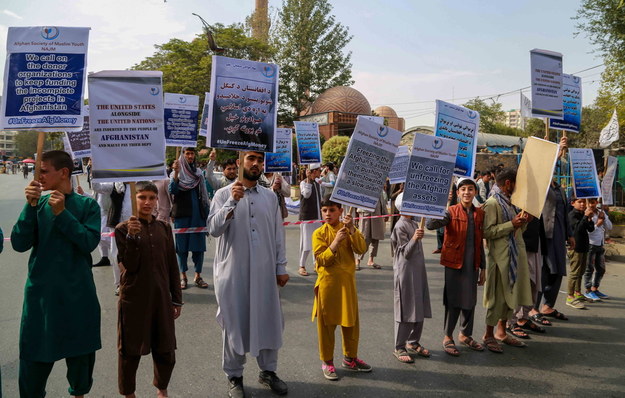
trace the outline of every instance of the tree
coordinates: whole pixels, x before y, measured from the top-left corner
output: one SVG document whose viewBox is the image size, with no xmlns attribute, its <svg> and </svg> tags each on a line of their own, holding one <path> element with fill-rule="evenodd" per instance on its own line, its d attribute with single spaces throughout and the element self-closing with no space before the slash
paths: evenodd
<svg viewBox="0 0 625 398">
<path fill-rule="evenodd" d="M 34 155 L 37 151 L 38 131 L 30 130 L 26 130 L 20 131 L 15 135 L 16 157 L 34 158 Z M 62 142 L 60 136 L 64 133 L 45 133 L 44 150 L 58 149 L 62 149 Z"/>
<path fill-rule="evenodd" d="M 339 165 L 345 157 L 350 138 L 346 136 L 334 136 L 325 142 L 322 146 L 322 158 L 325 163 L 330 162 L 334 163 L 335 165 Z"/>
<path fill-rule="evenodd" d="M 479 129 L 481 133 L 496 134 L 500 134 L 497 132 L 498 126 L 500 131 L 502 131 L 501 127 L 507 127 L 502 123 L 504 119 L 505 114 L 500 103 L 494 103 L 490 105 L 485 101 L 478 98 L 475 98 L 462 105 L 481 114 L 480 115 L 480 127 Z"/>
<path fill-rule="evenodd" d="M 331 87 L 353 84 L 351 72 L 351 52 L 343 52 L 352 37 L 348 32 L 348 28 L 337 22 L 332 12 L 332 7 L 327 0 L 283 0 L 277 23 L 271 34 L 273 46 L 276 50 L 275 61 L 280 66 L 279 119 L 281 123 L 289 124 L 321 93 Z"/>
</svg>

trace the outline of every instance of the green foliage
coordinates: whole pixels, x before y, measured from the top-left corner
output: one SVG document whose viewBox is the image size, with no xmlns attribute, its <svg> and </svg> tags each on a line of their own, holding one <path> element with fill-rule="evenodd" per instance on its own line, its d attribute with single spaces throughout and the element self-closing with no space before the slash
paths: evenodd
<svg viewBox="0 0 625 398">
<path fill-rule="evenodd" d="M 17 157 L 30 158 L 34 159 L 34 155 L 37 151 L 38 131 L 30 130 L 23 130 L 25 131 L 20 131 L 15 135 L 16 155 Z M 53 132 L 49 133 L 45 133 L 45 138 L 43 150 L 59 149 L 63 149 L 63 146 L 61 136 L 65 133 L 59 132 Z"/>
<path fill-rule="evenodd" d="M 625 213 L 615 211 L 612 211 L 608 212 L 608 218 L 609 216 L 611 222 L 615 225 L 620 225 L 625 224 Z"/>
<path fill-rule="evenodd" d="M 542 138 L 545 136 L 545 124 L 543 119 L 537 118 L 528 118 L 526 121 L 524 135 L 528 137 L 532 136 Z"/>
<path fill-rule="evenodd" d="M 324 142 L 322 148 L 322 158 L 324 163 L 332 162 L 336 165 L 338 165 L 342 162 L 345 157 L 350 138 L 346 136 L 335 136 Z"/>
<path fill-rule="evenodd" d="M 496 130 L 504 131 L 500 128 L 506 126 L 502 124 L 505 114 L 500 103 L 494 103 L 490 106 L 486 101 L 476 98 L 466 102 L 463 106 L 480 113 L 480 127 L 479 129 L 481 133 L 496 134 L 501 134 Z"/>
<path fill-rule="evenodd" d="M 332 7 L 328 0 L 283 0 L 282 8 L 279 12 L 277 24 L 271 33 L 272 42 L 276 50 L 275 61 L 280 65 L 279 122 L 290 125 L 292 121 L 301 111 L 321 93 L 330 87 L 353 84 L 351 72 L 351 52 L 343 52 L 352 37 L 348 32 L 348 28 L 337 22 L 332 12 Z"/>
</svg>

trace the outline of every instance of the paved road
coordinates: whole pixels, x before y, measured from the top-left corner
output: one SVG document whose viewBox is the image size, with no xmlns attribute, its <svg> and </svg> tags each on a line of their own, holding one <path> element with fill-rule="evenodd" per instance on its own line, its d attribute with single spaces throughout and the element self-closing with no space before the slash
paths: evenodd
<svg viewBox="0 0 625 398">
<path fill-rule="evenodd" d="M 391 354 L 393 346 L 392 273 L 389 240 L 381 242 L 379 263 L 383 265 L 383 270 L 364 269 L 357 274 L 361 323 L 360 355 L 375 368 L 371 374 L 347 374 L 338 370 L 341 379 L 337 382 L 326 381 L 322 376 L 318 356 L 315 324 L 310 321 L 314 276 L 302 277 L 296 274 L 299 232 L 296 226 L 287 227 L 287 252 L 292 279 L 281 293 L 286 325 L 278 373 L 288 383 L 291 397 L 323 397 L 474 396 L 506 397 L 527 395 L 559 397 L 578 396 L 625 397 L 625 340 L 622 335 L 625 328 L 625 263 L 611 260 L 601 289 L 613 296 L 612 300 L 591 305 L 586 311 L 573 310 L 560 303 L 559 309 L 571 317 L 571 321 L 557 323 L 544 335 L 533 335 L 526 349 L 506 347 L 504 355 L 474 352 L 460 347 L 462 355 L 456 359 L 442 352 L 442 299 L 443 271 L 435 255 L 427 255 L 427 266 L 434 317 L 426 321 L 421 343 L 434 353 L 431 359 L 418 358 L 413 365 L 400 364 Z M 208 291 L 191 287 L 184 292 L 185 307 L 177 324 L 177 363 L 169 389 L 171 397 L 226 397 L 226 379 L 221 370 L 221 332 L 215 320 L 216 306 L 212 283 Z M 23 290 L 28 255 L 14 252 L 9 245 L 0 256 L 0 363 L 2 371 L 2 389 L 5 397 L 17 397 L 18 339 Z M 98 351 L 91 397 L 117 397 L 116 358 L 116 298 L 113 294 L 111 267 L 93 269 L 102 309 L 102 350 Z M 8 235 L 22 207 L 25 182 L 21 175 L 0 175 L 0 226 Z M 257 367 L 252 357 L 243 375 L 249 397 L 269 397 L 273 395 L 256 382 Z M 48 397 L 67 397 L 64 363 L 58 362 L 48 383 Z M 138 373 L 138 396 L 153 396 L 154 390 L 151 384 L 151 360 L 145 356 Z M 211 241 L 205 261 L 205 280 L 211 281 L 214 245 Z M 480 339 L 483 332 L 484 309 L 478 304 L 476 316 L 475 338 Z M 426 253 L 432 253 L 436 237 L 428 232 L 424 240 Z M 336 346 L 336 358 L 341 358 L 340 346 Z"/>
</svg>

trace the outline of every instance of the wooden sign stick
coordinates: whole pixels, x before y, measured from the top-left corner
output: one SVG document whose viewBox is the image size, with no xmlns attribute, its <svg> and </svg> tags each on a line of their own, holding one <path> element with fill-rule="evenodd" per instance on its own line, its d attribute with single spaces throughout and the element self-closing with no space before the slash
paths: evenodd
<svg viewBox="0 0 625 398">
<path fill-rule="evenodd" d="M 35 163 L 34 180 L 38 182 L 41 168 L 41 160 L 45 138 L 45 132 L 40 131 L 38 132 L 37 149 Z M 34 200 L 29 203 L 33 207 L 37 206 L 38 201 Z"/>
<path fill-rule="evenodd" d="M 136 217 L 137 217 L 137 213 L 136 194 L 136 183 L 134 182 L 130 182 L 130 197 L 132 209 L 132 215 Z"/>
</svg>

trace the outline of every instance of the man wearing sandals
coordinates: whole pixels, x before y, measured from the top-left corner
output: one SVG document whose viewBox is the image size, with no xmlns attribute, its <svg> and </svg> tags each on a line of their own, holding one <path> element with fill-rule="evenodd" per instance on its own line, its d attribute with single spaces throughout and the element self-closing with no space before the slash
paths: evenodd
<svg viewBox="0 0 625 398">
<path fill-rule="evenodd" d="M 264 153 L 248 151 L 243 154 L 243 179 L 216 191 L 208 220 L 208 228 L 211 235 L 217 238 L 214 265 L 214 280 L 215 294 L 218 306 L 217 320 L 223 330 L 223 369 L 229 380 L 229 397 L 245 397 L 242 377 L 247 352 L 256 357 L 260 371 L 258 381 L 269 387 L 276 394 L 283 395 L 288 392 L 287 386 L 276 374 L 279 349 L 282 345 L 282 335 L 284 324 L 279 294 L 279 287 L 285 286 L 289 279 L 286 269 L 284 226 L 278 199 L 273 191 L 258 184 L 264 165 Z"/>
<path fill-rule="evenodd" d="M 209 207 L 209 199 L 204 178 L 201 169 L 197 166 L 195 161 L 196 155 L 195 148 L 184 148 L 180 157 L 173 164 L 174 171 L 169 186 L 169 192 L 173 195 L 172 216 L 175 228 L 206 227 L 206 219 Z M 201 275 L 206 247 L 206 236 L 205 232 L 195 233 L 175 234 L 176 250 L 181 276 L 181 288 L 186 290 L 188 282 L 186 274 L 188 270 L 188 253 L 191 252 L 195 270 L 194 282 L 197 287 L 207 288 L 208 284 L 202 279 Z"/>
<path fill-rule="evenodd" d="M 485 213 L 484 220 L 484 236 L 488 244 L 488 260 L 484 293 L 484 306 L 487 310 L 486 317 L 486 332 L 484 336 L 484 343 L 491 352 L 503 352 L 503 348 L 497 341 L 516 347 L 525 347 L 524 343 L 513 337 L 506 334 L 506 321 L 511 318 L 513 309 L 521 305 L 532 305 L 530 280 L 524 241 L 522 234 L 532 217 L 524 212 L 520 212 L 511 204 L 510 199 L 515 187 L 516 177 L 516 170 L 510 169 L 503 169 L 495 178 L 500 191 L 487 200 L 483 207 Z"/>
<path fill-rule="evenodd" d="M 474 319 L 474 311 L 477 300 L 477 285 L 483 285 L 485 277 L 485 257 L 482 242 L 482 228 L 484 220 L 484 211 L 480 208 L 473 206 L 473 200 L 477 193 L 477 184 L 470 178 L 459 179 L 457 186 L 457 192 L 460 202 L 448 208 L 443 219 L 439 220 L 428 220 L 427 228 L 431 230 L 445 227 L 444 240 L 441 256 L 441 263 L 445 268 L 445 280 L 444 295 L 445 315 L 443 348 L 448 355 L 456 356 L 460 354 L 453 339 L 454 330 L 459 318 L 461 325 L 458 339 L 464 345 L 475 351 L 483 351 L 484 347 L 472 338 Z"/>
</svg>

